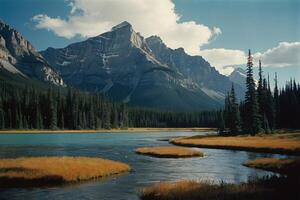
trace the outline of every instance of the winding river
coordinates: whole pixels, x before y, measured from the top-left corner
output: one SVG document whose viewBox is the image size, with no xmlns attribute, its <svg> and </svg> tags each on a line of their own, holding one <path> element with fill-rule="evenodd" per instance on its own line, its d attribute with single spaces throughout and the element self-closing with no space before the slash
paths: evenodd
<svg viewBox="0 0 300 200">
<path fill-rule="evenodd" d="M 87 199 L 100 200 L 139 200 L 138 195 L 141 188 L 159 181 L 174 181 L 182 179 L 203 180 L 210 180 L 217 183 L 221 181 L 236 183 L 243 182 L 255 177 L 259 177 L 271 174 L 265 171 L 247 168 L 241 165 L 246 160 L 264 156 L 279 157 L 284 157 L 276 154 L 265 154 L 240 151 L 209 149 L 198 149 L 205 153 L 205 157 L 201 158 L 191 158 L 177 159 L 157 158 L 135 154 L 134 150 L 139 147 L 149 146 L 170 145 L 167 141 L 161 140 L 173 136 L 189 136 L 199 134 L 207 134 L 204 132 L 200 133 L 192 132 L 149 132 L 145 133 L 82 133 L 70 134 L 66 133 L 62 134 L 4 134 L 0 135 L 0 158 L 12 158 L 24 156 L 81 156 L 100 157 L 119 161 L 127 163 L 131 166 L 132 172 L 103 180 L 86 182 L 78 184 L 67 185 L 58 187 L 15 189 L 0 189 L 0 199 L 18 200 L 25 199 L 37 200 L 44 199 L 69 200 L 79 199 L 83 200 Z"/>
</svg>

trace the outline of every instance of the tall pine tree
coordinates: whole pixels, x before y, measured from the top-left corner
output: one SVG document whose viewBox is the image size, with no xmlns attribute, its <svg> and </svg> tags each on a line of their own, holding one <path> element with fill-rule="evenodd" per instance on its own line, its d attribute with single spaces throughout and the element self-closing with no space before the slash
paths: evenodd
<svg viewBox="0 0 300 200">
<path fill-rule="evenodd" d="M 245 118 L 244 125 L 245 130 L 242 130 L 246 133 L 253 135 L 257 134 L 260 130 L 261 125 L 259 113 L 259 109 L 258 105 L 257 98 L 255 83 L 253 76 L 253 60 L 250 49 L 249 51 L 247 63 L 247 71 L 246 84 L 245 105 L 245 110 L 246 114 Z"/>
</svg>

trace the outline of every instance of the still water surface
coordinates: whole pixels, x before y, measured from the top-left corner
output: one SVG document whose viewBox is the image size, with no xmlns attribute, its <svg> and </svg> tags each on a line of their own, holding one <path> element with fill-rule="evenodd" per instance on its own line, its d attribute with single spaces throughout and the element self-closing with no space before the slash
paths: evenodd
<svg viewBox="0 0 300 200">
<path fill-rule="evenodd" d="M 28 199 L 33 200 L 48 199 L 69 200 L 67 199 L 108 200 L 138 200 L 138 196 L 139 190 L 143 187 L 159 181 L 174 181 L 182 179 L 203 180 L 211 180 L 215 182 L 223 181 L 237 183 L 246 181 L 250 178 L 272 174 L 265 171 L 247 168 L 241 165 L 246 160 L 264 156 L 279 157 L 279 155 L 227 150 L 207 149 L 198 149 L 205 153 L 205 157 L 201 158 L 191 158 L 177 159 L 157 158 L 134 154 L 134 150 L 139 147 L 149 146 L 170 145 L 165 141 L 160 141 L 162 139 L 174 136 L 187 136 L 199 134 L 194 132 L 156 132 L 154 133 L 94 133 L 62 134 L 6 134 L 0 135 L 0 158 L 11 158 L 25 156 L 81 156 L 100 157 L 128 163 L 133 170 L 129 173 L 99 181 L 86 182 L 81 184 L 68 185 L 60 187 L 42 188 L 20 189 L 0 189 L 0 199 L 13 199 L 19 200 Z"/>
</svg>

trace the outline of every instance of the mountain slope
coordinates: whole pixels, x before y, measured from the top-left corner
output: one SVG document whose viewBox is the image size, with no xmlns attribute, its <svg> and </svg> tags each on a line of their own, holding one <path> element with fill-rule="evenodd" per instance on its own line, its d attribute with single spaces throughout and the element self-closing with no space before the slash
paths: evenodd
<svg viewBox="0 0 300 200">
<path fill-rule="evenodd" d="M 246 71 L 244 69 L 240 68 L 235 68 L 233 72 L 228 76 L 231 81 L 235 83 L 240 85 L 245 88 L 246 84 Z"/>
<path fill-rule="evenodd" d="M 160 52 L 154 44 L 154 38 L 145 40 L 140 34 L 135 32 L 132 27 L 128 22 L 124 22 L 114 27 L 110 31 L 84 41 L 72 44 L 64 48 L 59 49 L 49 48 L 41 53 L 45 58 L 61 75 L 67 84 L 86 90 L 105 93 L 115 100 L 125 102 L 134 105 L 161 108 L 171 110 L 184 110 L 188 111 L 218 108 L 222 105 L 225 92 L 231 87 L 231 83 L 227 77 L 221 75 L 213 68 L 201 57 L 196 57 L 188 56 L 182 49 L 172 50 L 166 47 Z M 215 83 L 213 81 L 216 77 L 221 82 Z M 167 59 L 171 56 L 168 54 L 172 54 L 173 60 Z M 218 85 L 222 85 L 221 89 Z"/>
<path fill-rule="evenodd" d="M 233 83 L 225 76 L 220 74 L 215 68 L 211 67 L 209 63 L 200 56 L 191 56 L 186 53 L 183 48 L 179 48 L 174 50 L 167 47 L 163 42 L 158 36 L 152 36 L 146 39 L 148 45 L 159 62 L 169 66 L 173 69 L 176 70 L 184 76 L 188 82 L 192 82 L 198 86 L 202 91 L 212 98 L 222 103 L 224 99 L 226 93 Z M 243 89 L 238 84 L 234 84 L 239 98 L 241 98 L 243 93 Z"/>
<path fill-rule="evenodd" d="M 20 33 L 15 30 L 0 20 L 0 73 L 8 72 L 26 78 L 24 80 L 33 79 L 57 85 L 62 85 L 64 84 L 62 79 L 55 70 L 53 70 L 43 57 L 35 50 L 29 42 L 22 37 Z"/>
</svg>

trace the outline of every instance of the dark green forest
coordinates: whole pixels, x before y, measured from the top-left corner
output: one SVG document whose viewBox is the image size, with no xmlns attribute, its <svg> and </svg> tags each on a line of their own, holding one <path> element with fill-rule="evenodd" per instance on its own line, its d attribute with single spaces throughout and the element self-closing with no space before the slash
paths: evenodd
<svg viewBox="0 0 300 200">
<path fill-rule="evenodd" d="M 113 103 L 108 98 L 101 95 L 92 94 L 74 89 L 70 88 L 63 88 L 53 87 L 43 90 L 32 87 L 16 87 L 3 81 L 0 84 L 0 129 L 106 129 L 115 128 L 138 127 L 216 127 L 220 112 L 216 111 L 206 112 L 182 113 L 141 108 L 129 107 L 125 104 Z"/>
<path fill-rule="evenodd" d="M 259 79 L 256 87 L 256 85 L 253 76 L 253 65 L 251 51 L 249 50 L 248 60 L 247 65 L 246 92 L 244 101 L 238 103 L 235 94 L 233 85 L 225 100 L 225 106 L 219 122 L 220 133 L 238 134 L 243 133 L 254 135 L 258 133 L 272 133 L 275 129 L 284 128 L 289 128 L 296 129 L 300 128 L 300 85 L 295 82 L 295 80 L 291 80 L 287 81 L 285 87 L 279 89 L 277 83 L 277 74 L 274 75 L 275 86 L 272 92 L 270 85 L 270 81 L 269 74 L 266 79 L 263 73 L 261 62 L 259 60 Z"/>
<path fill-rule="evenodd" d="M 277 73 L 275 76 L 275 87 L 271 90 L 269 76 L 264 75 L 261 63 L 259 61 L 259 79 L 256 85 L 253 75 L 253 64 L 250 49 L 247 64 L 246 92 L 244 100 L 240 102 L 236 97 L 234 87 L 229 91 L 225 100 L 225 105 L 223 110 L 219 110 L 198 112 L 185 112 L 165 111 L 146 108 L 134 107 L 123 104 L 110 101 L 109 98 L 99 94 L 94 94 L 82 91 L 72 88 L 57 87 L 46 85 L 42 85 L 36 82 L 25 84 L 26 80 L 16 81 L 11 81 L 15 79 L 1 77 L 0 82 L 0 129 L 102 129 L 136 127 L 219 127 L 221 133 L 240 134 L 244 133 L 253 135 L 261 132 L 268 133 L 272 133 L 275 129 L 286 128 L 291 128 L 296 129 L 300 128 L 300 85 L 293 80 L 288 80 L 284 88 L 278 88 L 277 81 Z"/>
</svg>

